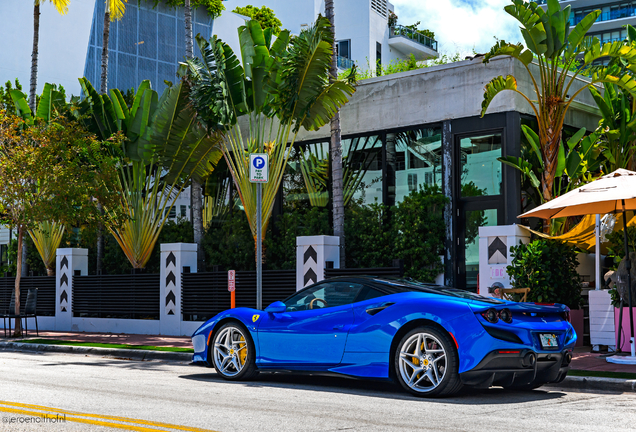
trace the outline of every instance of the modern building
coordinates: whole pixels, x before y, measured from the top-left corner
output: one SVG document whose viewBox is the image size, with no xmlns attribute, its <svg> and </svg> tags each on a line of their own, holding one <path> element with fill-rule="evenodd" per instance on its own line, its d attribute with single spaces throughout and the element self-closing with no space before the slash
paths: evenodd
<svg viewBox="0 0 636 432">
<path fill-rule="evenodd" d="M 399 203 L 411 191 L 425 185 L 437 185 L 450 200 L 445 210 L 446 229 L 445 277 L 448 284 L 471 289 L 476 288 L 479 263 L 477 227 L 481 226 L 504 225 L 521 222 L 516 218 L 522 210 L 521 181 L 517 170 L 498 162 L 497 157 L 521 155 L 521 124 L 530 124 L 534 121 L 532 109 L 522 97 L 511 92 L 504 92 L 495 98 L 484 117 L 480 117 L 484 85 L 497 75 L 514 75 L 521 91 L 531 95 L 532 85 L 526 71 L 520 63 L 510 57 L 500 57 L 485 65 L 480 58 L 363 80 L 359 83 L 356 92 L 341 113 L 344 157 L 361 171 L 364 179 L 353 197 L 367 204 L 378 202 L 391 206 Z M 589 92 L 582 92 L 572 104 L 565 121 L 566 128 L 595 130 L 600 116 Z M 302 131 L 296 142 L 298 151 L 328 156 L 330 131 L 328 125 L 315 132 Z M 584 80 L 578 78 L 572 86 L 579 87 Z"/>
<path fill-rule="evenodd" d="M 438 57 L 436 41 L 397 24 L 389 27 L 389 14 L 395 8 L 388 0 L 348 0 L 344 2 L 335 1 L 335 16 L 336 38 L 338 42 L 339 67 L 348 69 L 354 61 L 360 68 L 375 67 L 376 63 L 384 64 L 400 59 L 408 59 L 412 53 L 417 60 L 424 60 Z M 262 4 L 273 9 L 285 28 L 296 34 L 304 27 L 313 23 L 319 13 L 324 15 L 324 0 L 262 0 Z M 231 0 L 226 3 L 228 9 L 253 4 L 253 0 Z M 222 37 L 222 33 L 214 31 Z"/>
<path fill-rule="evenodd" d="M 573 26 L 577 24 L 589 13 L 595 10 L 601 10 L 601 14 L 588 33 L 589 36 L 595 36 L 603 43 L 626 40 L 627 34 L 624 25 L 629 24 L 636 26 L 636 1 L 592 0 L 566 0 L 560 2 L 563 7 L 570 5 L 572 11 L 570 19 L 570 25 Z M 536 0 L 535 2 L 542 6 L 544 9 L 547 8 L 547 0 Z"/>
<path fill-rule="evenodd" d="M 142 0 L 127 3 L 125 17 L 111 23 L 109 49 L 109 68 L 108 87 L 124 90 L 137 87 L 143 79 L 149 79 L 160 93 L 165 86 L 164 81 L 174 81 L 178 62 L 184 58 L 185 50 L 183 9 L 170 7 L 161 2 Z M 61 16 L 49 2 L 41 4 L 38 77 L 38 93 L 46 82 L 64 85 L 68 95 L 79 95 L 81 90 L 77 78 L 85 75 L 97 87 L 100 79 L 104 4 L 103 0 L 91 0 L 69 5 L 68 15 Z M 336 2 L 335 12 L 340 68 L 349 68 L 354 61 L 362 68 L 388 63 L 397 59 L 408 59 L 411 53 L 419 60 L 437 57 L 437 42 L 396 24 L 390 27 L 388 17 L 394 6 L 386 0 L 350 0 L 346 2 Z M 33 5 L 28 2 L 0 2 L 0 14 L 3 18 L 0 35 L 4 41 L 13 41 L 0 50 L 0 83 L 18 78 L 27 89 L 30 77 L 32 43 L 31 37 L 14 37 L 19 34 L 30 34 L 24 29 L 32 29 Z M 230 0 L 224 3 L 227 9 L 219 18 L 212 20 L 203 7 L 195 10 L 193 16 L 193 33 L 208 38 L 215 33 L 238 52 L 239 46 L 237 27 L 243 24 L 245 17 L 229 12 L 236 7 L 255 3 L 250 0 Z M 268 0 L 263 3 L 273 9 L 285 27 L 297 34 L 306 26 L 314 22 L 319 13 L 324 14 L 324 0 Z"/>
</svg>

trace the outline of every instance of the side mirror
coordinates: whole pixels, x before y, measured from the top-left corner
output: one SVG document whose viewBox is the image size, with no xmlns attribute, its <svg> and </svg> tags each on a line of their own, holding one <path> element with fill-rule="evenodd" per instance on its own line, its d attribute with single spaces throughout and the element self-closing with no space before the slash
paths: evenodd
<svg viewBox="0 0 636 432">
<path fill-rule="evenodd" d="M 276 301 L 268 306 L 265 310 L 265 312 L 270 313 L 281 313 L 285 312 L 287 308 L 285 304 L 286 303 L 284 303 L 280 301 Z"/>
</svg>

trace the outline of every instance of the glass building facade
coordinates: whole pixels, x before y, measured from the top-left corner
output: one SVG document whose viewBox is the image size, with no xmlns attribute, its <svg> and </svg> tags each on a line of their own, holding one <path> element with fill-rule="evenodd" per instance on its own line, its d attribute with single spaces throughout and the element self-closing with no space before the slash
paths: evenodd
<svg viewBox="0 0 636 432">
<path fill-rule="evenodd" d="M 503 156 L 518 156 L 519 150 L 521 115 L 515 112 L 509 113 L 488 115 L 483 118 L 466 118 L 445 122 L 351 136 L 344 135 L 342 140 L 345 205 L 349 205 L 352 201 L 359 205 L 381 203 L 390 206 L 399 204 L 412 192 L 425 187 L 436 187 L 451 198 L 453 211 L 448 220 L 450 241 L 447 246 L 449 261 L 446 266 L 447 282 L 460 287 L 476 290 L 479 268 L 479 227 L 513 223 L 520 212 L 520 185 L 517 173 L 497 160 Z M 280 205 L 278 211 L 294 211 L 295 204 L 330 207 L 329 140 L 321 140 L 297 142 L 290 157 L 280 197 L 285 205 Z M 453 133 L 444 133 L 444 123 Z M 444 164 L 444 155 L 451 164 Z"/>
<path fill-rule="evenodd" d="M 111 21 L 109 40 L 109 56 L 108 89 L 117 88 L 124 92 L 131 88 L 137 88 L 144 79 L 150 80 L 153 88 L 160 93 L 167 87 L 164 81 L 175 82 L 178 63 L 185 58 L 185 28 L 183 8 L 172 8 L 160 2 L 154 9 L 154 2 L 145 1 L 131 2 L 126 5 L 126 12 L 120 21 Z M 101 61 L 103 41 L 104 13 L 105 4 L 102 0 L 97 0 L 94 13 L 84 74 L 95 88 L 99 88 L 101 73 Z M 193 9 L 193 36 L 199 34 L 207 39 L 212 35 L 213 22 L 204 8 Z M 195 56 L 199 55 L 198 46 L 194 43 Z"/>
</svg>

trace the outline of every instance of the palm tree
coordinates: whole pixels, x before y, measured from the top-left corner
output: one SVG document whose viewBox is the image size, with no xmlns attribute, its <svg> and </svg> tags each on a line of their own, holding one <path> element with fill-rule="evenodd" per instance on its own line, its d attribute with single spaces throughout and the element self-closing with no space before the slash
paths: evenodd
<svg viewBox="0 0 636 432">
<path fill-rule="evenodd" d="M 109 44 L 110 28 L 111 19 L 118 20 L 122 18 L 125 12 L 125 3 L 129 0 L 105 0 L 104 26 L 103 35 L 102 62 L 100 82 L 100 92 L 105 95 L 108 90 L 107 82 L 108 74 Z M 103 227 L 100 225 L 97 229 L 96 262 L 97 275 L 101 272 L 104 246 L 103 233 Z M 100 211 L 102 211 L 101 204 L 98 204 Z"/>
<path fill-rule="evenodd" d="M 100 92 L 104 95 L 107 91 L 108 64 L 109 52 L 109 44 L 110 26 L 111 20 L 118 20 L 122 18 L 125 13 L 125 3 L 129 0 L 106 0 L 105 3 L 104 23 L 103 38 L 102 61 L 100 87 Z"/>
<path fill-rule="evenodd" d="M 34 30 L 33 37 L 32 60 L 30 85 L 29 104 L 32 111 L 35 112 L 36 104 L 37 80 L 38 58 L 39 32 L 40 5 L 48 0 L 34 0 Z M 68 11 L 68 6 L 71 0 L 49 0 L 61 15 L 65 15 Z"/>
<path fill-rule="evenodd" d="M 204 270 L 204 262 L 203 239 L 204 234 L 202 197 L 203 193 L 202 186 L 196 179 L 192 179 L 190 189 L 191 218 L 193 227 L 194 241 L 197 245 L 197 264 L 199 269 Z M 190 0 L 184 0 L 185 24 L 185 32 L 186 58 L 191 60 L 194 56 L 193 49 L 192 14 L 191 4 Z"/>
<path fill-rule="evenodd" d="M 332 188 L 333 230 L 334 236 L 339 237 L 340 257 L 340 267 L 345 268 L 345 236 L 344 225 L 345 221 L 344 208 L 344 192 L 341 135 L 340 112 L 338 108 L 330 123 L 331 127 L 330 156 L 331 156 L 332 178 Z M 337 79 L 337 54 L 335 34 L 335 25 L 334 0 L 325 0 L 325 13 L 330 24 L 330 28 L 332 35 L 332 52 L 331 63 L 329 73 L 329 79 L 331 83 Z"/>
<path fill-rule="evenodd" d="M 34 3 L 34 23 L 33 38 L 32 59 L 30 83 L 29 104 L 32 112 L 35 112 L 36 106 L 37 79 L 38 63 L 39 29 L 40 9 L 40 5 L 47 0 L 35 0 Z M 70 0 L 48 0 L 52 3 L 60 14 L 64 15 L 67 13 Z M 22 245 L 22 259 L 26 264 L 27 254 L 27 246 L 25 241 Z M 22 277 L 27 275 L 27 265 L 22 266 Z"/>
<path fill-rule="evenodd" d="M 120 169 L 118 189 L 121 195 L 121 204 L 124 210 L 125 219 L 121 225 L 108 227 L 134 268 L 144 268 L 153 250 L 160 233 L 176 200 L 191 178 L 202 179 L 211 173 L 222 156 L 219 133 L 208 134 L 195 120 L 195 113 L 189 103 L 189 86 L 183 81 L 166 89 L 161 97 L 152 89 L 148 79 L 142 82 L 134 96 L 132 105 L 128 107 L 121 92 L 117 89 L 111 89 L 110 95 L 98 93 L 86 78 L 81 78 L 80 82 L 85 98 L 76 110 L 87 128 L 104 140 L 121 131 L 126 137 Z M 109 218 L 116 219 L 110 208 L 104 207 Z"/>
<path fill-rule="evenodd" d="M 229 46 L 214 36 L 209 43 L 200 37 L 196 38 L 203 59 L 187 60 L 189 70 L 188 81 L 192 83 L 191 100 L 197 112 L 197 117 L 204 123 L 209 131 L 220 131 L 223 136 L 223 152 L 243 205 L 256 243 L 256 184 L 249 182 L 249 154 L 260 148 L 270 155 L 269 182 L 263 185 L 261 229 L 265 233 L 271 215 L 275 197 L 280 186 L 292 146 L 301 127 L 307 130 L 316 130 L 329 122 L 338 109 L 346 103 L 355 90 L 352 76 L 347 80 L 329 80 L 329 70 L 332 56 L 333 40 L 328 19 L 320 16 L 313 27 L 292 38 L 288 30 L 284 30 L 273 40 L 271 27 L 263 30 L 257 21 L 252 20 L 239 28 L 242 64 Z M 238 124 L 241 116 L 244 120 L 245 130 Z"/>
<path fill-rule="evenodd" d="M 632 74 L 636 69 L 636 48 L 626 45 L 621 41 L 601 45 L 597 38 L 590 38 L 585 36 L 602 11 L 598 10 L 589 13 L 571 30 L 569 23 L 571 11 L 570 5 L 561 10 L 558 0 L 547 0 L 547 12 L 533 2 L 527 3 L 522 0 L 513 0 L 511 5 L 505 7 L 505 11 L 521 23 L 521 33 L 527 46 L 499 41 L 484 57 L 484 64 L 498 56 L 511 56 L 521 62 L 531 79 L 534 95 L 529 96 L 518 90 L 516 78 L 512 75 L 495 77 L 486 85 L 481 115 L 485 115 L 489 105 L 496 95 L 505 90 L 511 90 L 521 95 L 530 105 L 536 117 L 538 128 L 539 153 L 542 160 L 541 191 L 543 200 L 550 201 L 555 195 L 554 188 L 560 153 L 562 148 L 562 130 L 565 116 L 572 103 L 581 92 L 600 83 L 610 83 L 618 85 L 631 95 L 636 97 L 636 82 Z M 613 60 L 609 66 L 594 66 L 595 61 L 604 58 L 623 61 L 628 67 L 622 67 Z M 591 79 L 584 81 L 577 79 L 582 72 Z M 575 90 L 572 86 L 575 82 L 584 84 Z M 550 221 L 546 221 L 544 229 L 548 229 Z M 533 67 L 532 62 L 538 63 L 538 68 Z"/>
</svg>

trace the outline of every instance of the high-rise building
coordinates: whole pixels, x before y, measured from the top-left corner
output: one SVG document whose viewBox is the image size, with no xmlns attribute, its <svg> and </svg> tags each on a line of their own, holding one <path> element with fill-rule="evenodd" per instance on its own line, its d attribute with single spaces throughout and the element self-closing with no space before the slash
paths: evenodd
<svg viewBox="0 0 636 432">
<path fill-rule="evenodd" d="M 149 0 L 127 3 L 126 12 L 122 19 L 111 23 L 109 43 L 109 66 L 108 87 L 124 90 L 137 87 L 142 80 L 149 79 L 155 89 L 161 92 L 165 87 L 164 80 L 174 81 L 178 63 L 185 57 L 185 29 L 183 8 L 175 8 Z M 62 84 L 69 94 L 80 95 L 80 87 L 76 78 L 86 76 L 98 89 L 101 73 L 101 60 L 103 32 L 104 0 L 96 0 L 70 4 L 67 16 L 61 16 L 49 2 L 41 4 L 38 77 L 38 93 L 46 82 Z M 386 0 L 348 0 L 335 3 L 336 29 L 339 68 L 346 69 L 355 61 L 361 69 L 408 58 L 412 54 L 418 61 L 437 57 L 437 42 L 423 34 L 393 23 L 389 27 L 389 18 L 394 6 Z M 0 28 L 0 39 L 11 42 L 0 49 L 0 83 L 19 78 L 25 89 L 28 88 L 31 64 L 32 38 L 17 35 L 28 35 L 33 23 L 33 4 L 28 2 L 6 2 L 0 2 L 0 14 L 3 18 L 3 24 Z M 193 11 L 193 35 L 200 34 L 207 39 L 215 33 L 238 53 L 239 47 L 237 28 L 244 23 L 246 17 L 230 12 L 236 7 L 255 3 L 250 0 L 230 0 L 224 3 L 226 11 L 213 21 L 204 7 Z M 263 4 L 272 9 L 287 29 L 296 34 L 314 22 L 318 14 L 324 14 L 324 0 L 263 0 Z M 199 52 L 195 43 L 195 56 Z"/>
<path fill-rule="evenodd" d="M 625 25 L 630 24 L 636 26 L 636 1 L 594 0 L 568 0 L 559 2 L 562 7 L 571 6 L 570 26 L 576 25 L 589 13 L 595 10 L 601 10 L 601 14 L 593 25 L 588 33 L 589 36 L 595 36 L 603 43 L 618 41 L 623 40 L 627 37 Z M 545 9 L 547 8 L 547 0 L 536 0 L 535 2 L 540 5 Z"/>
</svg>

